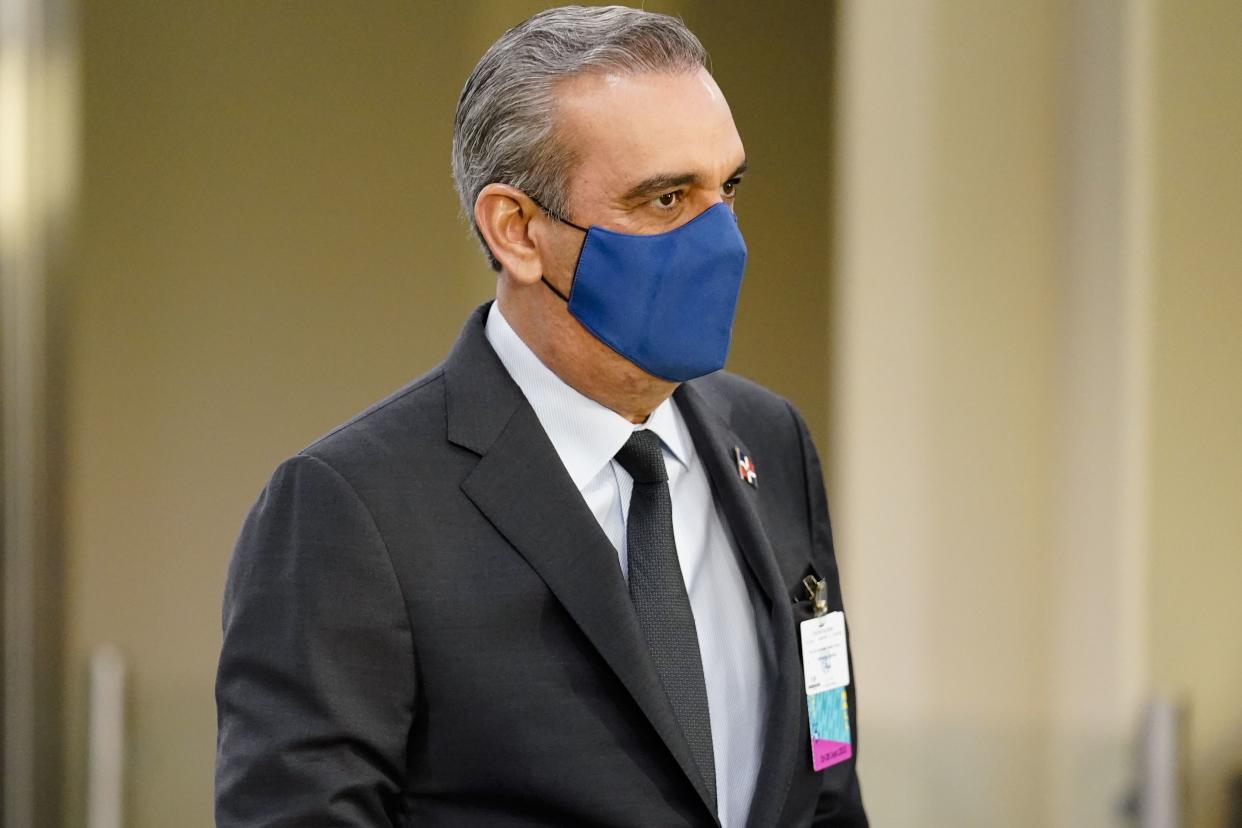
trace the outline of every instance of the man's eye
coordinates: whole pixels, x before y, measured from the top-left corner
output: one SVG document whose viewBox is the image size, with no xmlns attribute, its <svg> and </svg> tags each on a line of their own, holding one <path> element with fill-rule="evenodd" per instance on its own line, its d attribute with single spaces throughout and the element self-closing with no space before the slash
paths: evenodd
<svg viewBox="0 0 1242 828">
<path fill-rule="evenodd" d="M 660 195 L 655 199 L 655 203 L 662 208 L 671 208 L 680 202 L 681 198 L 681 191 L 673 191 Z"/>
<path fill-rule="evenodd" d="M 727 198 L 731 198 L 735 196 L 738 185 L 741 181 L 738 179 L 731 179 L 723 184 L 722 191 L 723 195 Z"/>
</svg>

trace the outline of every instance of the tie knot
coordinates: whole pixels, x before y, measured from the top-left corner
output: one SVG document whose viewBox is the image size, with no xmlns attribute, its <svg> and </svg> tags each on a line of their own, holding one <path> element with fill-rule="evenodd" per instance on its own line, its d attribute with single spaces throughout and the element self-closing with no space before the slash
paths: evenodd
<svg viewBox="0 0 1242 828">
<path fill-rule="evenodd" d="M 633 432 L 625 444 L 615 457 L 616 461 L 630 474 L 635 483 L 658 483 L 667 481 L 668 477 L 663 456 L 659 437 L 652 431 L 646 429 Z"/>
</svg>

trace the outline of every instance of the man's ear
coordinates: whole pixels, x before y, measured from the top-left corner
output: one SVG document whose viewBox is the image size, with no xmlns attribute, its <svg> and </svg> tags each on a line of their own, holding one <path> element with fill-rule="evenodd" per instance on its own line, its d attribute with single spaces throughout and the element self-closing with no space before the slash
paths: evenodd
<svg viewBox="0 0 1242 828">
<path fill-rule="evenodd" d="M 475 221 L 491 252 L 509 274 L 520 283 L 531 284 L 538 282 L 543 273 L 543 264 L 538 246 L 531 234 L 531 221 L 541 212 L 533 200 L 519 189 L 506 184 L 490 183 L 481 190 L 474 205 Z"/>
</svg>

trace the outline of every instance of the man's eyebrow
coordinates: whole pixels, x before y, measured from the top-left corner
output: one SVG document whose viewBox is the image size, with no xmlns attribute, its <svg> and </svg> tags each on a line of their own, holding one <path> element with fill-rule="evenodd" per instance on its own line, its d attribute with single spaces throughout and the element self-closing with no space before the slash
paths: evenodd
<svg viewBox="0 0 1242 828">
<path fill-rule="evenodd" d="M 687 185 L 698 185 L 701 181 L 700 176 L 694 173 L 683 173 L 677 174 L 663 173 L 648 177 L 632 187 L 622 196 L 622 200 L 629 201 L 647 198 Z M 747 163 L 744 159 L 737 169 L 726 180 L 736 179 L 747 171 Z"/>
<path fill-rule="evenodd" d="M 625 201 L 638 200 L 662 193 L 682 186 L 699 184 L 699 176 L 692 173 L 684 173 L 680 174 L 658 174 L 643 180 L 628 190 L 621 198 Z"/>
</svg>

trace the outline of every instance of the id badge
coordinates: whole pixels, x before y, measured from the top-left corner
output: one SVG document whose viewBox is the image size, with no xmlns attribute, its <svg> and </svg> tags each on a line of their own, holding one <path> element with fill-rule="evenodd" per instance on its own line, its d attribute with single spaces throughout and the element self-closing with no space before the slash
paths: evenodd
<svg viewBox="0 0 1242 828">
<path fill-rule="evenodd" d="M 801 622 L 800 629 L 813 765 L 816 772 L 850 759 L 853 755 L 849 716 L 848 687 L 850 680 L 844 613 L 838 611 L 823 614 Z"/>
</svg>

